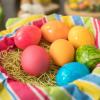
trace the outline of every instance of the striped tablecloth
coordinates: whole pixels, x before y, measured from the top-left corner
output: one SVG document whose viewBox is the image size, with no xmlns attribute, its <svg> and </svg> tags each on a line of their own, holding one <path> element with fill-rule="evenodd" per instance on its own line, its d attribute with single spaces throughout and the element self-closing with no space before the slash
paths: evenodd
<svg viewBox="0 0 100 100">
<path fill-rule="evenodd" d="M 29 84 L 25 84 L 15 80 L 10 77 L 3 68 L 4 67 L 0 67 L 0 99 L 3 100 L 100 100 L 100 67 L 95 68 L 93 72 L 89 75 L 81 79 L 77 80 L 70 84 L 65 86 L 59 87 L 58 86 L 54 87 L 41 87 L 33 86 Z M 63 16 L 54 14 L 49 16 L 39 15 L 38 16 L 36 15 L 32 16 L 25 19 L 22 19 L 11 25 L 5 30 L 0 32 L 0 48 L 1 50 L 6 48 L 10 46 L 13 46 L 14 44 L 13 38 L 17 29 L 18 29 L 22 26 L 28 24 L 34 24 L 40 27 L 45 23 L 48 21 L 53 20 L 59 20 L 64 22 L 71 27 L 74 25 L 81 25 L 87 27 L 90 31 L 90 32 L 94 34 L 95 38 L 95 43 L 98 48 L 100 48 L 100 21 L 96 19 L 88 17 L 70 16 Z"/>
</svg>

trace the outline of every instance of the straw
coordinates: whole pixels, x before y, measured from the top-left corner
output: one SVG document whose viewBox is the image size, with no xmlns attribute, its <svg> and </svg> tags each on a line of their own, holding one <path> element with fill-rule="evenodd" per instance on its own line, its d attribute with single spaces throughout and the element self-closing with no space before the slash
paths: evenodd
<svg viewBox="0 0 100 100">
<path fill-rule="evenodd" d="M 53 62 L 51 62 L 50 67 L 51 67 L 49 71 L 45 73 L 38 77 L 33 76 L 29 75 L 23 71 L 23 70 L 20 64 L 20 56 L 22 52 L 22 51 L 17 48 L 15 48 L 15 49 L 7 51 L 8 50 L 2 51 L 0 53 L 0 65 L 2 65 L 6 70 L 9 75 L 14 78 L 24 83 L 29 83 L 33 85 L 44 86 L 55 86 L 55 77 L 57 70 L 57 66 L 54 65 Z M 46 49 L 48 51 L 50 43 L 46 42 L 43 40 L 40 42 L 40 45 Z"/>
</svg>

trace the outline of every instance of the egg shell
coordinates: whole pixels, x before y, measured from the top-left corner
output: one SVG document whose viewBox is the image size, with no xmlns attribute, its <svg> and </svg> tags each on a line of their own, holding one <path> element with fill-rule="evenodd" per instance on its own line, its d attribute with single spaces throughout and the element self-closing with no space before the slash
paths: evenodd
<svg viewBox="0 0 100 100">
<path fill-rule="evenodd" d="M 26 26 L 24 26 L 19 29 L 16 33 L 15 37 L 14 38 L 15 44 L 18 48 L 23 49 L 24 49 L 29 46 L 31 45 L 35 45 L 38 44 L 41 38 L 41 34 L 42 36 L 40 29 L 37 27 L 33 25 L 32 26 L 28 25 Z"/>
<path fill-rule="evenodd" d="M 23 70 L 27 73 L 31 75 L 38 76 L 48 71 L 50 62 L 49 56 L 45 49 L 39 46 L 33 45 L 28 47 L 27 47 L 23 52 L 21 56 L 21 63 Z"/>
<path fill-rule="evenodd" d="M 65 23 L 58 21 L 51 21 L 49 22 L 48 22 L 41 27 L 43 28 L 41 28 L 44 39 L 45 39 L 49 42 L 53 42 L 58 39 L 67 39 L 69 30 L 69 28 Z"/>
<path fill-rule="evenodd" d="M 82 26 L 75 26 L 72 28 L 71 29 L 68 34 L 68 39 L 74 46 L 75 47 L 77 48 L 84 45 L 93 45 L 94 47 L 95 43 L 95 40 L 93 34 L 91 33 L 90 32 L 88 29 Z"/>
<path fill-rule="evenodd" d="M 75 52 L 73 45 L 68 41 L 63 39 L 59 39 L 57 40 L 51 44 L 49 52 L 51 57 L 54 61 L 56 65 L 60 66 L 64 66 L 63 65 L 74 60 L 74 56 Z"/>
<path fill-rule="evenodd" d="M 89 72 L 88 67 L 82 64 L 76 62 L 72 62 L 72 63 L 65 64 L 64 66 L 59 69 L 57 74 L 56 77 L 56 81 L 57 85 L 61 86 L 69 84 L 69 83 L 74 81 L 75 80 L 85 76 L 89 74 Z"/>
</svg>

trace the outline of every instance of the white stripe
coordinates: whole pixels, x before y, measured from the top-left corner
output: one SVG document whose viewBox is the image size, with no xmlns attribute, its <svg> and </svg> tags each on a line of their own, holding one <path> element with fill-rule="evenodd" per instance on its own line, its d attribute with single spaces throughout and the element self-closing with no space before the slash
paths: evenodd
<svg viewBox="0 0 100 100">
<path fill-rule="evenodd" d="M 93 83 L 83 80 L 79 79 L 78 81 L 88 83 L 94 86 L 95 87 L 100 89 L 99 85 L 98 87 L 95 83 Z M 86 92 L 88 91 L 81 91 L 83 92 L 89 96 L 91 98 L 93 99 L 91 100 L 93 100 L 94 97 L 90 94 Z M 83 88 L 83 90 L 84 90 L 84 89 Z"/>
<path fill-rule="evenodd" d="M 87 95 L 87 97 L 88 95 L 90 99 L 93 100 L 93 98 L 89 93 L 88 94 L 86 90 L 85 93 L 83 90 L 83 93 Z"/>
<path fill-rule="evenodd" d="M 84 27 L 85 24 L 83 18 L 84 17 L 80 17 L 82 21 Z"/>
<path fill-rule="evenodd" d="M 41 87 L 36 86 L 36 87 L 41 89 L 45 95 L 47 95 L 50 100 L 52 100 L 49 98 L 51 98 L 45 90 Z"/>
<path fill-rule="evenodd" d="M 94 25 L 93 18 L 90 18 L 92 23 L 93 29 L 94 30 L 93 33 L 96 38 L 96 30 Z"/>
<path fill-rule="evenodd" d="M 64 93 L 68 96 L 71 97 L 72 100 L 76 100 L 73 96 L 68 93 L 69 92 L 65 90 L 64 87 L 60 87 L 61 90 L 65 92 Z"/>
<path fill-rule="evenodd" d="M 36 92 L 38 91 L 29 84 L 27 84 L 31 89 L 37 96 L 37 98 L 38 96 L 40 100 L 45 100 L 41 94 L 38 93 L 40 92 Z"/>
<path fill-rule="evenodd" d="M 13 93 L 17 100 L 21 100 L 20 99 L 12 89 L 7 83 L 7 88 Z"/>
<path fill-rule="evenodd" d="M 62 15 L 58 15 L 60 16 L 60 21 L 63 22 L 64 22 L 63 17 Z"/>
<path fill-rule="evenodd" d="M 92 74 L 97 76 L 100 77 L 100 74 L 95 72 L 92 73 Z"/>
<path fill-rule="evenodd" d="M 98 45 L 100 49 L 100 29 L 98 24 L 98 20 L 96 20 L 96 23 L 98 31 Z"/>
<path fill-rule="evenodd" d="M 2 81 L 4 80 L 0 79 L 0 83 L 4 82 Z"/>
<path fill-rule="evenodd" d="M 12 89 L 9 85 L 10 84 L 6 83 L 7 85 L 7 87 L 11 93 L 15 96 L 17 100 L 21 100 L 20 99 Z M 6 79 L 8 76 L 7 77 L 4 73 L 3 75 Z M 6 80 L 6 82 L 7 82 L 7 81 Z M 12 100 L 13 100 L 13 99 L 12 98 Z"/>
<path fill-rule="evenodd" d="M 73 24 L 76 25 L 74 19 L 73 20 L 72 16 L 70 16 Z"/>
<path fill-rule="evenodd" d="M 78 81 L 83 82 L 90 84 L 99 89 L 100 89 L 100 86 L 95 83 L 94 83 L 90 81 L 83 80 L 79 79 Z"/>
<path fill-rule="evenodd" d="M 44 16 L 44 17 L 46 21 L 47 24 L 48 21 L 47 16 Z"/>
</svg>

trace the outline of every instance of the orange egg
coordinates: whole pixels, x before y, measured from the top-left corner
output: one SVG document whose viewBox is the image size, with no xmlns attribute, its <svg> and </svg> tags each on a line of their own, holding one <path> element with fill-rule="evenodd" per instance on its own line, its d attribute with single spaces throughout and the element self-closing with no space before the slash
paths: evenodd
<svg viewBox="0 0 100 100">
<path fill-rule="evenodd" d="M 95 42 L 93 34 L 91 33 L 90 32 L 88 29 L 82 26 L 74 26 L 70 31 L 69 30 L 68 39 L 74 46 L 75 47 L 77 48 L 84 45 L 95 45 Z"/>
<path fill-rule="evenodd" d="M 68 41 L 64 39 L 59 39 L 57 40 L 51 44 L 49 52 L 51 57 L 54 61 L 56 65 L 61 66 L 62 66 L 67 63 L 73 61 L 74 57 L 74 53 L 75 53 L 73 45 Z"/>
<path fill-rule="evenodd" d="M 69 27 L 65 24 L 63 22 L 57 21 L 51 21 L 43 25 L 41 29 L 43 34 L 43 36 L 47 41 L 52 42 L 53 42 L 58 39 L 67 39 L 69 30 Z"/>
</svg>

